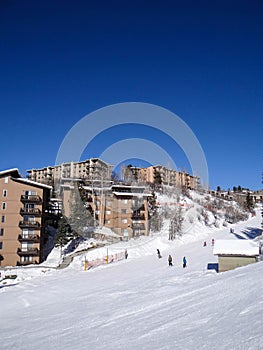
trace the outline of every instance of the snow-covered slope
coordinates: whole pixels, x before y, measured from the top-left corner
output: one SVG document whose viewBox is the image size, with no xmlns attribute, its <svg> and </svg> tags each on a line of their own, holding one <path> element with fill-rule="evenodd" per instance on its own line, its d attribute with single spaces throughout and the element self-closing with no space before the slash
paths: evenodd
<svg viewBox="0 0 263 350">
<path fill-rule="evenodd" d="M 130 255 L 126 260 L 84 272 L 79 256 L 68 269 L 60 270 L 43 267 L 13 270 L 19 275 L 21 282 L 17 285 L 0 289 L 0 307 L 1 311 L 0 326 L 1 332 L 0 349 L 37 349 L 41 350 L 80 349 L 100 350 L 169 349 L 227 349 L 258 350 L 263 348 L 263 262 L 220 274 L 207 268 L 218 260 L 212 253 L 211 239 L 238 239 L 238 234 L 247 229 L 260 227 L 260 214 L 246 222 L 235 225 L 235 234 L 229 234 L 229 228 L 211 229 L 199 236 L 190 232 L 179 241 L 168 242 L 167 237 L 158 235 L 144 240 L 125 243 Z M 174 266 L 168 267 L 167 257 L 170 253 L 173 257 Z M 187 256 L 188 264 L 187 269 L 182 268 L 182 256 Z M 156 253 L 158 247 L 161 251 L 163 258 L 158 260 Z M 114 245 L 111 249 L 123 249 L 124 246 Z M 207 242 L 207 246 L 203 247 L 204 238 Z"/>
</svg>

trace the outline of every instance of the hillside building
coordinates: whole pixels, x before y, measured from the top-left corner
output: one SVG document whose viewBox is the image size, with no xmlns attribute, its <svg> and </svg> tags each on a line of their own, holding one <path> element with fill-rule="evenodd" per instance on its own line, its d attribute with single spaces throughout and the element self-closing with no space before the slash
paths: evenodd
<svg viewBox="0 0 263 350">
<path fill-rule="evenodd" d="M 0 172 L 0 250 L 1 266 L 11 266 L 33 264 L 41 263 L 46 257 L 44 248 L 46 237 L 46 230 L 48 220 L 52 214 L 52 209 L 50 209 L 50 195 L 52 190 L 51 186 L 22 178 L 19 173 L 18 169 L 11 169 Z"/>
</svg>

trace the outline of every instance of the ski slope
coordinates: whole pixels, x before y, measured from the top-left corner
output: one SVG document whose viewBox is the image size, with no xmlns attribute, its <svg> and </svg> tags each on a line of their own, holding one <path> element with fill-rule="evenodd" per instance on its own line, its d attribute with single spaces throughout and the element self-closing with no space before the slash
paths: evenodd
<svg viewBox="0 0 263 350">
<path fill-rule="evenodd" d="M 128 243 L 129 258 L 123 261 L 83 272 L 81 259 L 77 259 L 65 271 L 48 268 L 30 268 L 17 270 L 21 283 L 0 289 L 0 302 L 1 316 L 0 320 L 1 338 L 0 349 L 18 349 L 61 350 L 74 349 L 97 350 L 172 349 L 180 350 L 196 349 L 259 350 L 263 348 L 263 262 L 258 263 L 220 274 L 207 269 L 207 265 L 217 262 L 217 258 L 212 253 L 211 239 L 238 239 L 237 236 L 229 233 L 229 228 L 211 230 L 205 234 L 185 236 L 181 241 L 168 242 L 164 237 L 153 237 L 136 244 Z M 258 211 L 257 216 L 235 226 L 235 233 L 240 234 L 249 227 L 260 227 L 260 216 Z M 167 254 L 173 255 L 174 266 L 168 267 Z M 188 265 L 186 269 L 181 268 L 183 255 L 187 257 Z M 163 258 L 158 260 L 156 253 L 158 247 L 161 251 Z M 203 240 L 207 240 L 207 246 L 203 247 Z M 121 249 L 117 244 L 116 249 Z"/>
</svg>

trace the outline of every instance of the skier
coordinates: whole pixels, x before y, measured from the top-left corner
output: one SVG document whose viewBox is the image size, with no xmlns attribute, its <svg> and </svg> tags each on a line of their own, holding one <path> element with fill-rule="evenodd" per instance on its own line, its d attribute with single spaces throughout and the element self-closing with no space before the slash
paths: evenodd
<svg viewBox="0 0 263 350">
<path fill-rule="evenodd" d="M 187 261 L 185 255 L 183 258 L 183 268 L 186 268 L 187 264 Z"/>
<path fill-rule="evenodd" d="M 160 258 L 162 257 L 159 249 L 157 249 L 157 253 L 159 259 Z"/>
<path fill-rule="evenodd" d="M 207 243 L 206 245 L 206 241 L 204 241 L 203 246 L 204 247 L 206 247 Z"/>
<path fill-rule="evenodd" d="M 126 248 L 125 253 L 125 259 L 129 258 L 128 257 L 128 253 Z"/>
<path fill-rule="evenodd" d="M 169 254 L 168 259 L 169 266 L 173 266 L 172 261 L 172 256 L 170 255 Z"/>
<path fill-rule="evenodd" d="M 214 246 L 214 239 L 213 237 L 211 242 L 212 246 Z"/>
</svg>

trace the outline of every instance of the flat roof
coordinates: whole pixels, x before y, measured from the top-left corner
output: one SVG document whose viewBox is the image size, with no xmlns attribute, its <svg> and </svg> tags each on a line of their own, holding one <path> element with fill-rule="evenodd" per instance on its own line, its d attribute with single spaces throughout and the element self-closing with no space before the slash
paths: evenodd
<svg viewBox="0 0 263 350">
<path fill-rule="evenodd" d="M 237 239 L 233 240 L 216 240 L 214 245 L 213 254 L 216 255 L 233 255 L 252 256 L 258 256 L 259 254 L 259 245 L 253 241 L 245 239 Z"/>
</svg>

